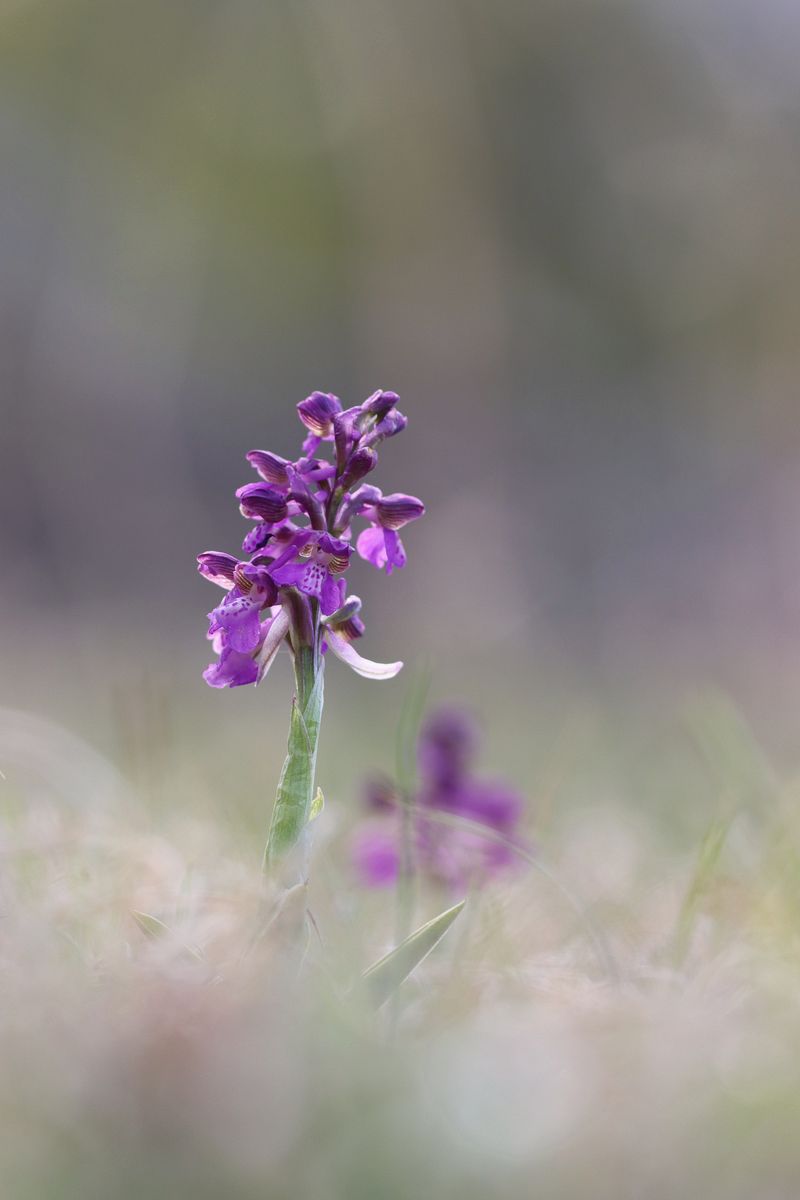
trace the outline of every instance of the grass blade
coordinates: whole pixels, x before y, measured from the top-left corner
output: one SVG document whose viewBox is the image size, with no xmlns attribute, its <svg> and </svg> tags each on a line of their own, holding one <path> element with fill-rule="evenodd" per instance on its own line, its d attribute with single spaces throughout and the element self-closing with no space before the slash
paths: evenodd
<svg viewBox="0 0 800 1200">
<path fill-rule="evenodd" d="M 687 956 L 699 912 L 714 883 L 731 824 L 730 820 L 713 822 L 707 831 L 700 846 L 694 872 L 684 897 L 677 922 L 674 940 L 673 959 L 676 967 L 682 966 Z"/>
<path fill-rule="evenodd" d="M 395 948 L 365 971 L 362 978 L 376 1007 L 382 1006 L 405 980 L 436 946 L 448 930 L 464 907 L 465 901 L 461 901 L 420 927 Z"/>
</svg>

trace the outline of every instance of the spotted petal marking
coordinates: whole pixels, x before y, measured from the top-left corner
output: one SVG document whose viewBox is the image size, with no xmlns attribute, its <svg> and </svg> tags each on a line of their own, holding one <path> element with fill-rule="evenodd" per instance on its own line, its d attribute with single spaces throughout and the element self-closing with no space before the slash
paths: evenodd
<svg viewBox="0 0 800 1200">
<path fill-rule="evenodd" d="M 317 561 L 313 561 L 308 564 L 303 575 L 302 590 L 308 594 L 319 596 L 326 578 L 327 572 L 325 567 Z"/>
</svg>

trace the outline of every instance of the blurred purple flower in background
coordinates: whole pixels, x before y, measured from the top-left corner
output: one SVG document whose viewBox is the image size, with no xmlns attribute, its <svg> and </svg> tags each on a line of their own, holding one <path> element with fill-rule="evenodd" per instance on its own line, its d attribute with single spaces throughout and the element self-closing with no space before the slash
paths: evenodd
<svg viewBox="0 0 800 1200">
<path fill-rule="evenodd" d="M 410 847 L 414 870 L 454 890 L 480 884 L 513 867 L 518 860 L 512 844 L 521 845 L 517 832 L 524 810 L 524 799 L 506 784 L 480 779 L 472 772 L 479 738 L 475 724 L 467 712 L 449 707 L 433 714 L 424 725 L 418 741 L 418 785 L 411 800 Z M 360 880 L 366 887 L 386 887 L 395 884 L 401 873 L 405 819 L 403 798 L 389 781 L 381 779 L 368 781 L 364 803 L 371 815 L 359 830 L 353 844 L 353 864 Z M 465 821 L 463 828 L 426 816 L 426 812 L 448 814 Z M 506 839 L 505 843 L 483 834 L 479 826 Z"/>
</svg>

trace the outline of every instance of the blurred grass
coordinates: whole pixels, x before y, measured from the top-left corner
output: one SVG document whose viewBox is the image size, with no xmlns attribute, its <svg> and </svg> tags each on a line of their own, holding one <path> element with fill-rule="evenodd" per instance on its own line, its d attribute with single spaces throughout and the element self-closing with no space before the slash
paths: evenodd
<svg viewBox="0 0 800 1200">
<path fill-rule="evenodd" d="M 330 795 L 319 817 L 311 904 L 318 930 L 298 979 L 264 929 L 264 893 L 258 866 L 261 840 L 195 784 L 154 807 L 122 778 L 109 804 L 67 802 L 43 767 L 55 729 L 36 725 L 3 742 L 0 959 L 4 1001 L 0 1015 L 0 1158 L 8 1197 L 269 1196 L 529 1196 L 532 1189 L 565 1196 L 789 1196 L 800 1165 L 791 1123 L 800 1106 L 798 981 L 799 854 L 792 796 L 724 697 L 692 701 L 686 741 L 703 747 L 694 757 L 695 793 L 706 800 L 694 821 L 641 807 L 635 792 L 598 793 L 587 806 L 580 762 L 569 760 L 544 830 L 536 827 L 536 787 L 529 790 L 536 851 L 561 882 L 578 892 L 620 964 L 616 984 L 599 968 L 585 930 L 547 879 L 528 871 L 472 897 L 460 936 L 447 939 L 400 990 L 397 1035 L 351 987 L 362 970 L 392 943 L 393 898 L 356 890 L 347 854 L 355 806 Z M 98 780 L 97 756 L 72 739 L 72 770 Z M 415 921 L 445 908 L 447 897 L 427 886 L 417 896 Z M 784 802 L 765 802 L 765 788 L 778 788 Z M 105 789 L 118 768 L 106 762 Z"/>
</svg>

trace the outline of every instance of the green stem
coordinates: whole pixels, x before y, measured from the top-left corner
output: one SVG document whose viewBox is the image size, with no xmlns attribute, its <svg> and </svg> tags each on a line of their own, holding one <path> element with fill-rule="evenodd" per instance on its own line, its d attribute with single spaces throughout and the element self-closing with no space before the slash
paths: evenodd
<svg viewBox="0 0 800 1200">
<path fill-rule="evenodd" d="M 406 794 L 401 798 L 402 812 L 400 861 L 397 888 L 397 899 L 395 933 L 395 944 L 400 944 L 412 932 L 415 902 L 416 884 L 416 867 L 414 849 L 414 823 L 410 799 Z"/>
<path fill-rule="evenodd" d="M 297 699 L 304 710 L 313 689 L 316 676 L 315 652 L 312 646 L 300 646 L 295 655 L 295 676 Z"/>
<path fill-rule="evenodd" d="M 314 794 L 316 761 L 323 702 L 323 662 L 314 645 L 298 645 L 294 654 L 296 691 L 292 707 L 287 754 L 280 777 L 264 859 L 265 870 L 274 871 L 280 864 L 287 886 L 307 883 L 310 836 L 308 825 Z"/>
</svg>

